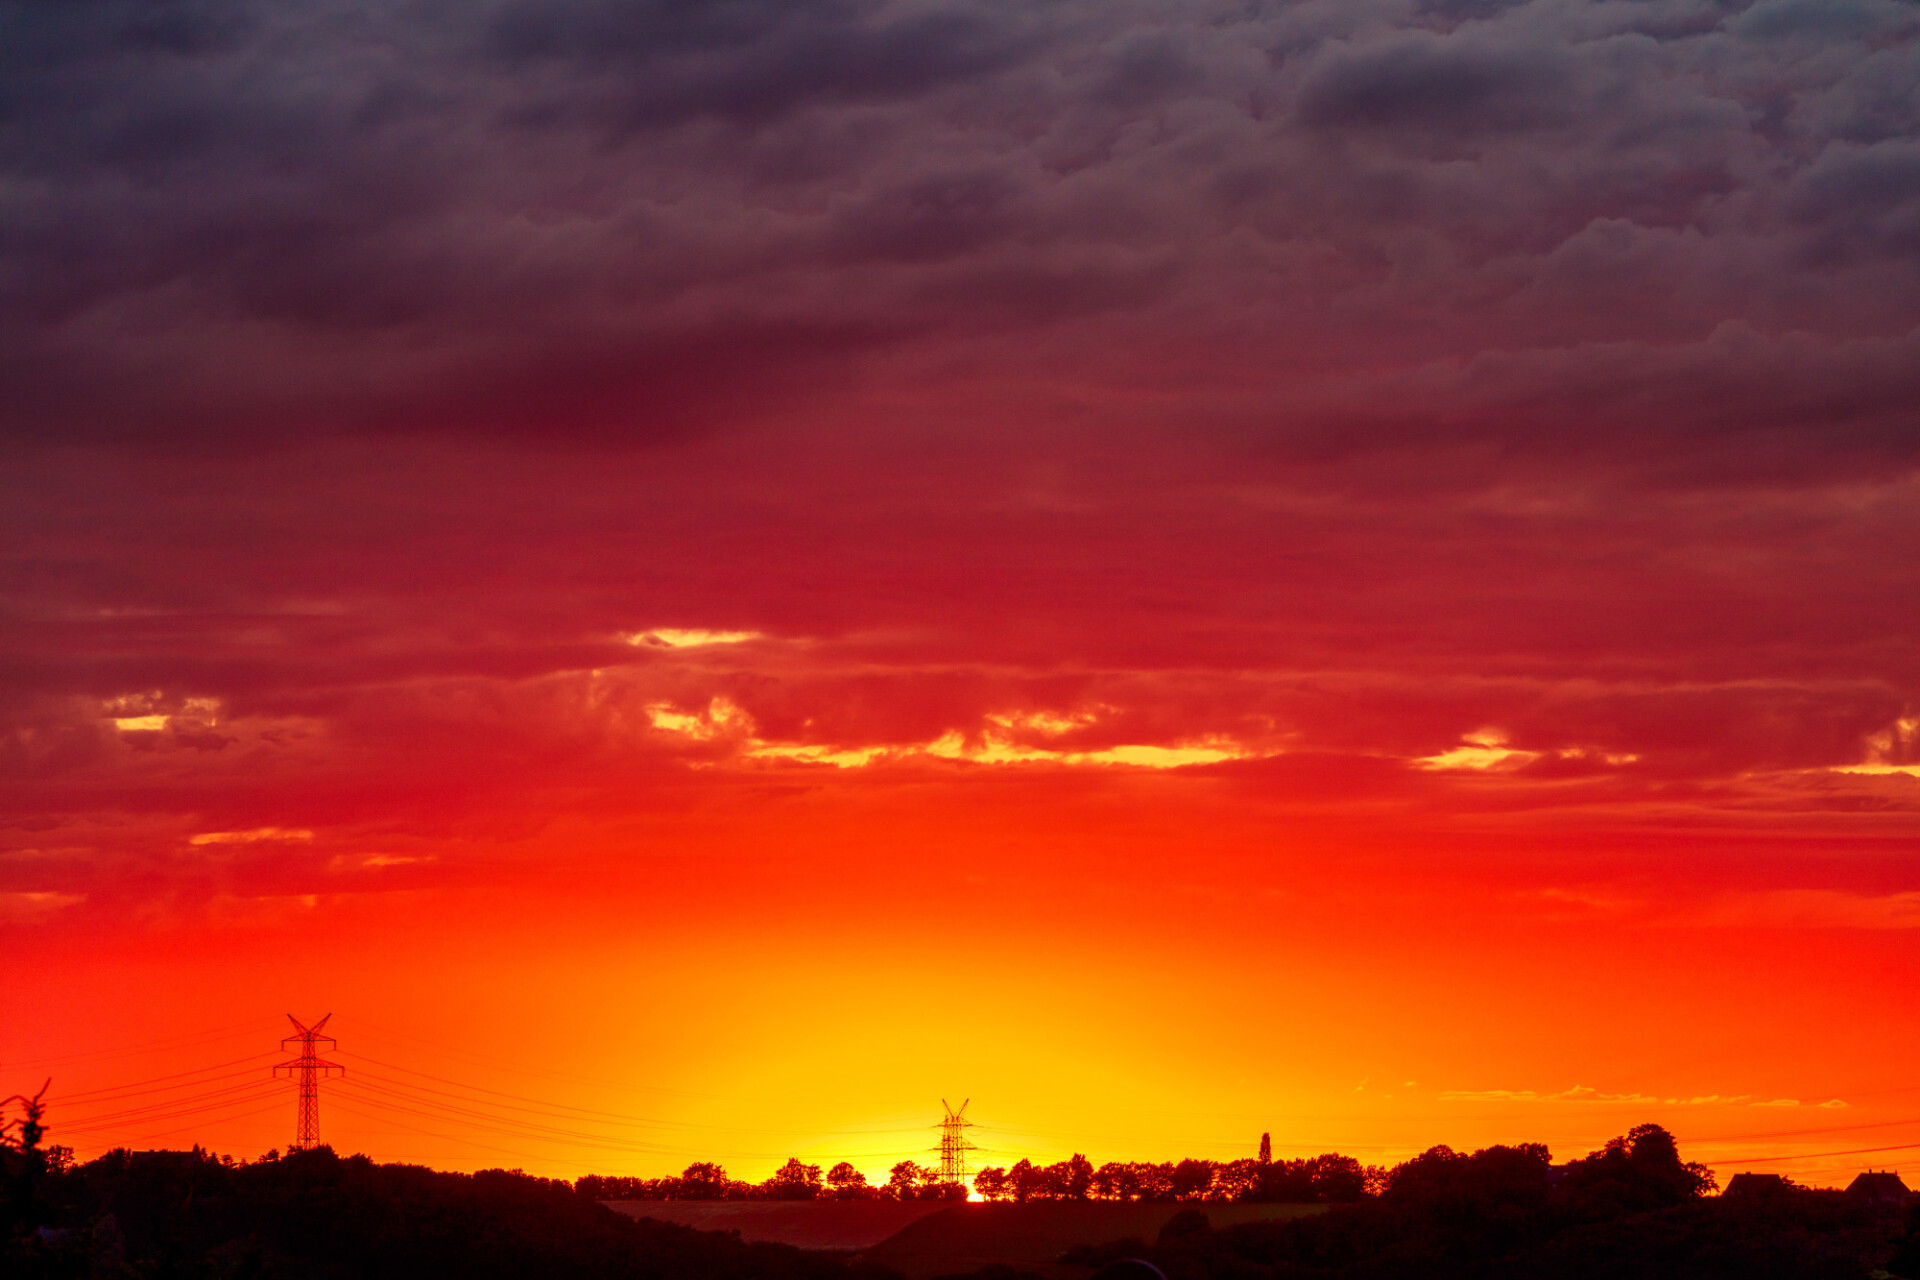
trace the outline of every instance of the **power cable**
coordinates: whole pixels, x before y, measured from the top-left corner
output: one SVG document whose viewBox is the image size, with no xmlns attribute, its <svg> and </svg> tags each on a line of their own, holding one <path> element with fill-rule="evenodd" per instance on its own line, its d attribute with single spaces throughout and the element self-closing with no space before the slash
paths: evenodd
<svg viewBox="0 0 1920 1280">
<path fill-rule="evenodd" d="M 116 1048 L 33 1059 L 21 1059 L 8 1061 L 1 1065 L 12 1067 L 42 1066 L 107 1057 L 127 1056 L 155 1048 L 181 1045 L 196 1041 L 216 1042 L 254 1033 L 273 1024 L 256 1021 L 245 1024 L 236 1024 L 232 1029 L 222 1028 L 187 1034 Z"/>
<path fill-rule="evenodd" d="M 49 1101 L 58 1101 L 69 1104 L 114 1100 L 118 1097 L 127 1097 L 191 1087 L 221 1079 L 235 1078 L 253 1072 L 235 1072 L 228 1075 L 151 1088 L 137 1087 L 166 1080 L 198 1075 L 247 1062 L 256 1062 L 261 1058 L 279 1056 L 275 1051 L 264 1051 L 245 1058 L 168 1076 L 156 1077 L 150 1080 L 133 1082 L 125 1086 L 67 1094 L 51 1094 Z"/>
<path fill-rule="evenodd" d="M 598 1134 L 576 1129 L 566 1129 L 459 1105 L 463 1103 L 476 1103 L 476 1100 L 437 1090 L 423 1090 L 419 1087 L 362 1072 L 355 1079 L 358 1085 L 372 1088 L 377 1092 L 422 1106 L 435 1108 L 463 1116 L 476 1117 L 531 1130 L 541 1130 L 646 1146 L 663 1154 L 676 1152 L 695 1154 L 691 1149 L 662 1146 L 616 1135 Z M 574 1117 L 550 1117 L 546 1113 L 523 1107 L 510 1107 L 501 1103 L 479 1102 L 477 1106 L 509 1109 L 547 1118 L 569 1120 Z M 421 1092 L 429 1092 L 455 1101 L 447 1102 L 416 1096 Z"/>
<path fill-rule="evenodd" d="M 673 1121 L 643 1117 L 635 1117 L 554 1103 L 477 1086 L 468 1085 L 414 1069 L 385 1062 L 357 1053 L 341 1050 L 338 1056 L 351 1058 L 390 1070 L 398 1071 L 472 1092 L 513 1099 L 518 1102 L 531 1102 L 544 1109 L 575 1111 L 584 1115 L 601 1116 L 622 1124 L 715 1128 L 721 1127 L 697 1125 L 692 1122 Z M 409 1086 L 425 1092 L 441 1092 L 422 1086 Z"/>
<path fill-rule="evenodd" d="M 277 1100 L 283 1096 L 279 1088 L 237 1094 L 219 1101 L 193 1106 L 168 1109 L 150 1109 L 122 1115 L 98 1117 L 71 1124 L 49 1124 L 48 1131 L 57 1136 L 69 1134 L 90 1135 L 182 1119 L 192 1116 L 209 1116 L 232 1107 L 266 1100 L 272 1098 Z"/>
<path fill-rule="evenodd" d="M 567 1111 L 636 1126 L 651 1125 L 741 1133 L 760 1133 L 766 1130 L 628 1115 L 597 1110 L 467 1084 L 401 1065 L 387 1062 L 360 1053 L 341 1050 L 338 1055 L 468 1091 L 535 1105 L 543 1112 Z M 919 1132 L 919 1128 L 905 1129 L 860 1128 L 839 1130 L 807 1131 L 809 1135 L 828 1136 L 863 1136 Z M 425 1092 L 440 1092 L 423 1086 L 407 1085 Z"/>
<path fill-rule="evenodd" d="M 1835 1157 L 1920 1149 L 1920 1142 L 1886 1147 L 1832 1152 L 1808 1153 L 1801 1155 L 1782 1155 L 1736 1159 L 1711 1160 L 1703 1163 L 1711 1165 L 1731 1165 L 1791 1161 L 1814 1160 Z"/>
<path fill-rule="evenodd" d="M 643 1152 L 650 1154 L 685 1154 L 659 1148 L 651 1144 L 618 1141 L 603 1136 L 583 1135 L 575 1136 L 566 1131 L 543 1132 L 531 1127 L 510 1127 L 502 1123 L 487 1123 L 482 1119 L 469 1119 L 465 1122 L 488 1131 L 516 1137 L 612 1151 Z M 350 1087 L 335 1084 L 334 1096 L 344 1094 L 363 1104 L 431 1119 L 462 1119 L 458 1116 L 421 1110 L 377 1097 L 366 1097 L 360 1091 L 365 1082 L 360 1082 Z M 488 1117 L 496 1122 L 501 1118 Z"/>
<path fill-rule="evenodd" d="M 538 1162 L 540 1158 L 527 1153 L 407 1125 L 401 1121 L 360 1111 L 351 1106 L 336 1102 L 331 1104 L 344 1112 L 380 1123 L 395 1125 L 408 1132 L 514 1156 L 524 1161 Z"/>
<path fill-rule="evenodd" d="M 1803 1136 L 1920 1124 L 1920 1117 L 1907 1119 L 1785 1131 L 1717 1137 L 1690 1137 L 1685 1140 L 1691 1143 L 1707 1143 L 1757 1140 L 1793 1136 Z"/>
<path fill-rule="evenodd" d="M 632 1081 L 614 1081 L 516 1064 L 463 1049 L 440 1047 L 376 1027 L 369 1033 L 366 1023 L 356 1021 L 354 1034 L 381 1043 L 393 1043 L 395 1047 L 421 1049 L 434 1053 L 457 1055 L 523 1075 L 544 1077 L 619 1089 L 641 1089 L 645 1091 L 691 1097 L 713 1097 L 688 1091 L 657 1086 L 637 1085 Z"/>
<path fill-rule="evenodd" d="M 225 1122 L 230 1123 L 266 1114 L 271 1111 L 279 1110 L 282 1104 L 279 1099 L 272 1104 L 240 1115 L 225 1117 Z M 197 1124 L 168 1131 L 140 1135 L 140 1140 L 149 1141 L 155 1138 L 168 1137 L 199 1127 Z"/>
<path fill-rule="evenodd" d="M 102 1111 L 82 1111 L 72 1117 L 73 1124 L 92 1126 L 103 1122 L 152 1113 L 190 1110 L 195 1106 L 238 1093 L 252 1091 L 268 1085 L 268 1081 L 258 1078 L 198 1094 L 146 1103 L 135 1106 Z"/>
</svg>

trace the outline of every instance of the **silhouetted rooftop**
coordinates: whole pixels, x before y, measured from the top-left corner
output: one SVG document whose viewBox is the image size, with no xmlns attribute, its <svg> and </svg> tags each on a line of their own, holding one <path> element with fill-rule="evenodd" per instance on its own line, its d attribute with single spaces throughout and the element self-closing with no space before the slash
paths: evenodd
<svg viewBox="0 0 1920 1280">
<path fill-rule="evenodd" d="M 1786 1190 L 1790 1184 L 1781 1174 L 1742 1172 L 1733 1175 L 1722 1194 L 1735 1197 L 1768 1194 Z"/>
<path fill-rule="evenodd" d="M 1852 1196 L 1884 1201 L 1905 1201 L 1913 1194 L 1896 1172 L 1869 1172 L 1860 1173 L 1847 1187 L 1847 1193 Z"/>
</svg>

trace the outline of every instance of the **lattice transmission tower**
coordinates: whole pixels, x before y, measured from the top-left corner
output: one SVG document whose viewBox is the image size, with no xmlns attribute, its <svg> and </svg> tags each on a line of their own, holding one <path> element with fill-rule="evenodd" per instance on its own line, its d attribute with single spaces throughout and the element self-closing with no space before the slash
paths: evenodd
<svg viewBox="0 0 1920 1280">
<path fill-rule="evenodd" d="M 941 1122 L 939 1179 L 945 1183 L 965 1185 L 969 1175 L 967 1153 L 979 1148 L 966 1137 L 966 1130 L 974 1125 L 963 1117 L 970 1099 L 963 1100 L 960 1108 L 955 1109 L 943 1098 L 942 1103 L 945 1114 Z"/>
<path fill-rule="evenodd" d="M 282 1050 L 297 1054 L 293 1060 L 274 1065 L 273 1074 L 277 1079 L 284 1073 L 298 1081 L 298 1097 L 295 1138 L 291 1150 L 306 1150 L 318 1145 L 319 1121 L 319 1080 L 336 1075 L 344 1076 L 346 1068 L 319 1057 L 319 1045 L 338 1046 L 335 1038 L 320 1033 L 331 1017 L 330 1013 L 308 1028 L 289 1014 L 289 1020 L 296 1027 L 298 1034 L 282 1040 Z"/>
</svg>

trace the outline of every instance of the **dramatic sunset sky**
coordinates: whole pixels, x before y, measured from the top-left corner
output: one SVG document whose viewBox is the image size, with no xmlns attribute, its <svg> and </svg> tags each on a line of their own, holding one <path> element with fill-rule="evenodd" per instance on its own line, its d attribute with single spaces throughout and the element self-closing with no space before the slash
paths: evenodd
<svg viewBox="0 0 1920 1280">
<path fill-rule="evenodd" d="M 1920 4 L 1884 0 L 10 0 L 0 22 L 0 1094 L 52 1082 L 51 1137 L 80 1151 L 202 1143 L 249 1158 L 292 1138 L 292 1090 L 267 1078 L 287 1022 L 331 1013 L 348 1077 L 322 1094 L 322 1137 L 339 1149 L 448 1167 L 661 1175 L 707 1157 L 756 1180 L 782 1161 L 927 1159 L 941 1098 L 970 1097 L 986 1161 L 1244 1156 L 1337 1150 L 1385 1164 L 1429 1146 L 1543 1140 L 1564 1160 L 1646 1120 L 1668 1125 L 1690 1158 L 1836 1184 L 1866 1166 L 1920 1169 L 1920 71 Z"/>
</svg>

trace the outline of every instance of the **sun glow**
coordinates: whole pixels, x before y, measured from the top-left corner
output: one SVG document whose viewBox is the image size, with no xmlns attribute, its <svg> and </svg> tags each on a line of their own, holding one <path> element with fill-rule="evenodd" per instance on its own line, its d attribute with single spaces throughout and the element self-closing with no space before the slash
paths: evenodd
<svg viewBox="0 0 1920 1280">
<path fill-rule="evenodd" d="M 763 638 L 763 634 L 757 631 L 662 628 L 644 632 L 623 633 L 620 638 L 629 645 L 662 648 L 684 648 L 740 644 Z"/>
</svg>

